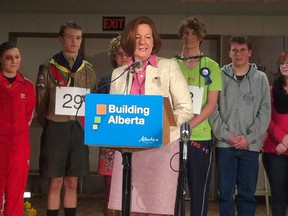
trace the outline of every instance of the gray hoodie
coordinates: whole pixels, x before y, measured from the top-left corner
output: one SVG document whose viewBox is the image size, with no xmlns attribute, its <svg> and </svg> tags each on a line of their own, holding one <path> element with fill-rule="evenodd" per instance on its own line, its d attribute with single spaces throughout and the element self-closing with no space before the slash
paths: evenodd
<svg viewBox="0 0 288 216">
<path fill-rule="evenodd" d="M 232 64 L 222 66 L 222 91 L 219 96 L 217 110 L 213 113 L 209 119 L 211 125 L 215 136 L 217 140 L 216 147 L 222 147 L 226 148 L 231 146 L 228 141 L 232 134 L 244 135 L 249 143 L 248 150 L 259 152 L 262 146 L 263 137 L 270 122 L 271 110 L 269 84 L 265 73 L 259 70 L 255 64 L 249 64 L 250 68 L 248 72 L 242 81 L 243 82 L 238 83 L 232 69 Z"/>
</svg>

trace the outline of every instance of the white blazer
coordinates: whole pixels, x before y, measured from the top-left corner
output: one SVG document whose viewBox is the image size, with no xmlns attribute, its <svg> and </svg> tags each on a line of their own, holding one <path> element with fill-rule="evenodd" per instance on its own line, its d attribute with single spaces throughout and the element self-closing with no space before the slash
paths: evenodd
<svg viewBox="0 0 288 216">
<path fill-rule="evenodd" d="M 161 95 L 169 98 L 173 112 L 176 117 L 177 121 L 177 126 L 170 127 L 170 142 L 174 141 L 180 137 L 180 125 L 185 122 L 193 118 L 193 114 L 192 101 L 188 88 L 187 83 L 175 59 L 169 59 L 157 57 L 157 67 L 153 67 L 150 63 L 146 68 L 145 89 L 145 95 Z M 110 94 L 124 94 L 126 82 L 127 73 L 126 73 L 115 81 L 111 83 Z M 112 75 L 112 81 L 120 75 L 127 67 L 127 65 L 114 69 Z M 131 73 L 129 77 L 128 89 L 128 93 L 130 92 L 132 84 L 132 79 L 133 77 Z"/>
</svg>

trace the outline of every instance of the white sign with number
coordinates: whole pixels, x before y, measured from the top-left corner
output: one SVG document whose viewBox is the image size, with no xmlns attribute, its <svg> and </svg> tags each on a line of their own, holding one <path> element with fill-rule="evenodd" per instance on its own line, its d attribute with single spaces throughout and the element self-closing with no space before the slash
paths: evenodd
<svg viewBox="0 0 288 216">
<path fill-rule="evenodd" d="M 57 115 L 84 116 L 85 114 L 85 94 L 86 94 L 90 93 L 90 89 L 75 87 L 58 87 L 60 86 L 56 87 L 56 95 L 55 110 L 55 114 Z"/>
<path fill-rule="evenodd" d="M 200 114 L 201 112 L 202 105 L 203 99 L 203 95 L 204 89 L 203 87 L 199 87 L 190 85 L 188 86 L 191 96 L 191 97 L 193 104 L 193 113 L 196 114 Z"/>
</svg>

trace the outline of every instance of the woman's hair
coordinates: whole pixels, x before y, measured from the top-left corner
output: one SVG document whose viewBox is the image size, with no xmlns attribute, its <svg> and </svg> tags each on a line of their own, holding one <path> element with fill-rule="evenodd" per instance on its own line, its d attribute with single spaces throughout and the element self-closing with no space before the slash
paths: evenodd
<svg viewBox="0 0 288 216">
<path fill-rule="evenodd" d="M 207 29 L 205 24 L 197 18 L 193 17 L 189 17 L 181 22 L 178 32 L 178 36 L 181 38 L 183 37 L 183 33 L 186 28 L 194 30 L 196 34 L 200 39 L 202 41 L 206 35 L 207 33 Z"/>
<path fill-rule="evenodd" d="M 126 27 L 122 36 L 121 42 L 121 46 L 122 48 L 128 56 L 133 56 L 136 46 L 136 37 L 137 27 L 142 24 L 146 24 L 150 26 L 152 33 L 154 44 L 152 51 L 152 54 L 157 54 L 161 46 L 161 40 L 160 36 L 157 31 L 154 22 L 150 18 L 145 16 L 141 16 L 141 17 L 136 18 L 129 22 Z"/>
<path fill-rule="evenodd" d="M 11 42 L 5 42 L 1 44 L 0 47 L 0 59 L 6 51 L 10 49 L 17 48 L 16 44 L 15 44 Z M 0 67 L 2 70 L 2 66 L 0 61 Z"/>
<path fill-rule="evenodd" d="M 17 48 L 17 47 L 14 43 L 10 42 L 5 42 L 1 44 L 0 47 L 0 57 L 2 57 L 2 56 L 6 51 L 10 49 Z"/>
<path fill-rule="evenodd" d="M 116 68 L 117 67 L 116 56 L 117 52 L 120 50 L 121 44 L 120 46 L 120 41 L 122 37 L 123 36 L 119 35 L 118 36 L 112 39 L 109 46 L 108 51 L 108 55 L 111 65 L 112 63 L 113 68 Z"/>
<path fill-rule="evenodd" d="M 277 79 L 279 79 L 280 83 L 284 86 L 286 85 L 285 78 L 281 72 L 280 69 L 280 64 L 288 61 L 288 50 L 283 51 L 281 52 L 277 61 L 277 71 L 278 71 L 277 75 Z"/>
</svg>

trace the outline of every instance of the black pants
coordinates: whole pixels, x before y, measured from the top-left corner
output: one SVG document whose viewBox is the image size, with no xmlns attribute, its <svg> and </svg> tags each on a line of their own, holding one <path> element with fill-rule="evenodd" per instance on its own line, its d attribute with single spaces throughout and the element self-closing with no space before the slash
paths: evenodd
<svg viewBox="0 0 288 216">
<path fill-rule="evenodd" d="M 208 210 L 208 204 L 209 188 L 211 179 L 212 163 L 212 148 L 213 140 L 207 141 L 193 141 L 187 146 L 187 150 L 188 154 L 186 166 L 187 170 L 187 180 L 189 189 L 190 199 L 190 216 L 207 216 Z M 175 210 L 175 216 L 179 216 L 179 200 L 181 199 L 182 193 L 181 195 L 183 178 L 180 173 L 178 180 L 178 184 L 176 201 Z M 180 167 L 183 166 L 182 157 L 180 155 Z M 180 145 L 180 152 L 183 152 L 183 146 Z"/>
</svg>

